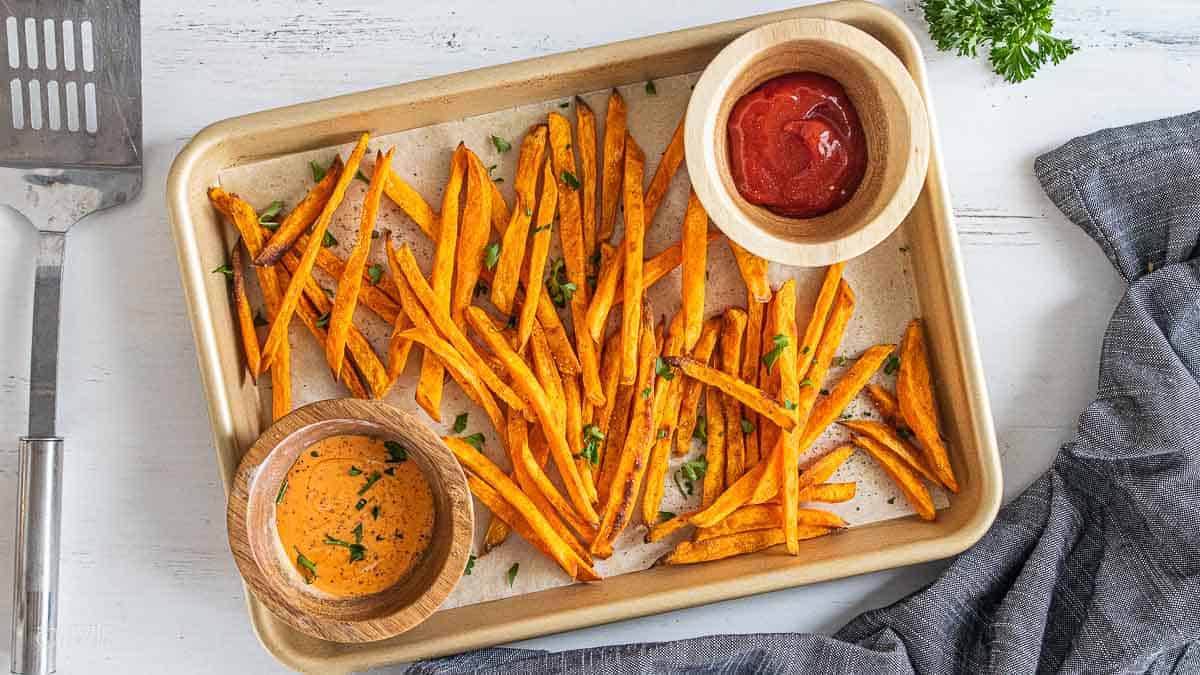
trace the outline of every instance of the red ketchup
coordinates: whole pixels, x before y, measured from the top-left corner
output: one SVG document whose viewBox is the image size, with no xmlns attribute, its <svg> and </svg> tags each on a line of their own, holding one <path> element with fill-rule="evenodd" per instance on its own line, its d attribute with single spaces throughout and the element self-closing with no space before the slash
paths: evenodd
<svg viewBox="0 0 1200 675">
<path fill-rule="evenodd" d="M 733 179 L 740 194 L 748 201 L 784 217 L 811 218 L 833 211 L 848 202 L 861 182 L 866 169 L 867 153 L 864 132 L 857 113 L 842 85 L 832 78 L 811 71 L 779 76 L 767 81 L 742 97 L 733 108 L 727 126 L 729 156 Z"/>
</svg>

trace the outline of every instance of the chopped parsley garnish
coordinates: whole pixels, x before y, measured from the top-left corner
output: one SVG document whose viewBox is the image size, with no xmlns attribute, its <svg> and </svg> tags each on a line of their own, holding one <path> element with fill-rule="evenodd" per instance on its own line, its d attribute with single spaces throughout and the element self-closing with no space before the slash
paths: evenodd
<svg viewBox="0 0 1200 675">
<path fill-rule="evenodd" d="M 508 141 L 495 135 L 491 135 L 490 140 L 498 152 L 505 153 L 511 149 L 511 143 Z"/>
<path fill-rule="evenodd" d="M 384 270 L 383 266 L 379 264 L 374 264 L 367 267 L 366 271 L 372 285 L 378 285 L 382 277 Z"/>
<path fill-rule="evenodd" d="M 546 279 L 546 287 L 550 298 L 557 307 L 563 308 L 569 303 L 577 289 L 577 285 L 567 279 L 565 271 L 565 261 L 561 258 L 555 258 L 551 264 L 551 270 Z"/>
<path fill-rule="evenodd" d="M 569 107 L 570 103 L 569 101 L 565 101 L 561 103 L 557 106 L 561 109 L 565 109 Z"/>
<path fill-rule="evenodd" d="M 496 183 L 502 183 L 504 182 L 502 177 L 498 177 L 493 175 L 493 173 L 498 166 L 494 164 L 488 166 L 487 169 L 489 177 Z"/>
<path fill-rule="evenodd" d="M 281 200 L 274 201 L 258 215 L 258 221 L 261 226 L 273 226 L 278 227 L 277 217 L 283 208 L 284 204 Z"/>
<path fill-rule="evenodd" d="M 509 587 L 511 588 L 519 571 L 519 563 L 513 563 L 510 567 L 507 572 L 507 579 Z"/>
<path fill-rule="evenodd" d="M 376 471 L 371 473 L 364 484 L 359 490 L 357 494 L 361 496 L 367 492 L 382 476 L 381 472 Z"/>
<path fill-rule="evenodd" d="M 801 380 L 798 386 L 800 387 L 811 386 L 815 386 L 810 378 L 805 378 Z"/>
<path fill-rule="evenodd" d="M 276 496 L 275 503 L 280 504 L 283 500 L 288 489 L 289 483 L 286 477 L 281 484 Z"/>
<path fill-rule="evenodd" d="M 523 209 L 526 217 L 532 217 L 533 215 L 533 211 L 530 207 L 526 206 Z"/>
<path fill-rule="evenodd" d="M 764 354 L 761 360 L 765 366 L 769 375 L 775 363 L 789 343 L 788 337 L 783 334 L 777 334 L 771 338 L 772 342 L 774 346 L 768 353 Z"/>
<path fill-rule="evenodd" d="M 588 424 L 582 429 L 583 445 L 579 456 L 585 459 L 594 465 L 599 463 L 599 448 L 605 436 L 595 424 Z"/>
<path fill-rule="evenodd" d="M 754 423 L 747 419 L 743 418 L 741 421 L 741 427 L 744 434 L 750 434 L 755 431 L 755 427 Z"/>
<path fill-rule="evenodd" d="M 669 435 L 667 429 L 659 429 L 656 435 L 656 440 L 660 440 L 665 439 Z"/>
<path fill-rule="evenodd" d="M 216 274 L 217 273 L 224 274 L 226 277 L 231 278 L 233 277 L 233 270 L 231 266 L 227 263 L 223 264 L 212 270 L 212 273 Z"/>
<path fill-rule="evenodd" d="M 355 507 L 356 510 L 362 510 L 366 506 L 367 502 L 366 498 L 361 498 L 356 502 Z"/>
<path fill-rule="evenodd" d="M 850 359 L 844 356 L 835 356 L 832 361 L 832 365 L 835 367 L 844 367 L 848 363 Z"/>
<path fill-rule="evenodd" d="M 789 399 L 785 399 L 783 404 L 786 410 L 794 410 L 797 408 L 797 404 Z"/>
<path fill-rule="evenodd" d="M 308 575 L 304 575 L 306 584 L 311 584 L 317 577 L 317 568 L 315 563 L 313 562 L 297 549 L 296 548 L 297 554 L 296 562 L 310 574 Z"/>
<path fill-rule="evenodd" d="M 658 511 L 658 518 L 659 522 L 664 522 L 676 517 L 676 513 L 668 511 Z"/>
<path fill-rule="evenodd" d="M 485 438 L 483 433 L 478 432 L 464 437 L 463 436 L 462 440 L 472 446 L 478 451 L 482 452 L 484 448 Z"/>
<path fill-rule="evenodd" d="M 664 358 L 658 356 L 655 361 L 655 371 L 657 375 L 667 381 L 669 381 L 673 379 L 675 375 L 671 368 L 667 364 Z"/>
<path fill-rule="evenodd" d="M 333 234 L 326 230 L 323 236 L 322 242 L 322 246 L 326 248 L 337 246 L 338 242 L 337 238 Z"/>
<path fill-rule="evenodd" d="M 473 554 L 469 556 L 464 572 L 464 575 L 471 575 L 477 559 L 477 557 Z"/>
<path fill-rule="evenodd" d="M 494 242 L 485 247 L 483 261 L 486 269 L 491 270 L 495 268 L 499 260 L 501 247 L 499 242 Z"/>
<path fill-rule="evenodd" d="M 324 178 L 328 171 L 328 167 L 322 167 L 319 163 L 312 159 L 309 163 L 314 182 L 320 182 Z"/>
<path fill-rule="evenodd" d="M 551 227 L 552 223 L 548 223 L 541 226 L 536 226 L 532 228 L 531 233 L 536 234 L 542 231 L 549 230 Z"/>
<path fill-rule="evenodd" d="M 886 375 L 894 375 L 898 370 L 900 366 L 900 358 L 894 354 L 890 354 L 884 363 L 883 370 Z"/>
<path fill-rule="evenodd" d="M 581 187 L 581 183 L 577 177 L 572 172 L 563 170 L 560 177 L 562 181 L 567 187 L 573 191 L 577 190 Z"/>
<path fill-rule="evenodd" d="M 361 543 L 363 534 L 363 525 L 360 521 L 352 530 L 352 535 L 353 533 L 355 539 L 355 543 Z"/>
<path fill-rule="evenodd" d="M 362 470 L 357 467 L 352 465 L 348 471 L 348 476 L 357 476 L 362 474 Z"/>
<path fill-rule="evenodd" d="M 463 433 L 466 429 L 469 417 L 469 413 L 465 412 L 457 415 L 454 422 L 452 429 L 454 433 L 459 434 Z"/>
<path fill-rule="evenodd" d="M 641 391 L 641 398 L 645 399 L 649 398 L 653 390 L 651 386 L 648 386 Z"/>
<path fill-rule="evenodd" d="M 703 479 L 707 469 L 707 461 L 705 457 L 701 456 L 696 459 L 685 462 L 674 472 L 673 479 L 677 488 L 685 496 L 691 496 L 694 492 L 694 483 Z"/>
<path fill-rule="evenodd" d="M 706 417 L 703 415 L 697 415 L 697 420 L 692 434 L 692 438 L 695 438 L 703 443 L 707 443 L 707 438 Z"/>
<path fill-rule="evenodd" d="M 330 320 L 330 312 L 327 312 L 318 317 L 315 323 L 316 327 L 326 327 Z"/>
<path fill-rule="evenodd" d="M 369 183 L 370 179 L 363 173 L 361 169 L 356 171 L 355 178 L 363 182 Z"/>
<path fill-rule="evenodd" d="M 389 456 L 387 462 L 390 463 L 398 463 L 406 461 L 408 457 L 406 448 L 399 443 L 394 441 L 385 441 L 384 446 Z"/>
<path fill-rule="evenodd" d="M 381 510 L 380 505 L 373 505 L 371 511 L 372 518 L 377 520 L 380 514 Z"/>
<path fill-rule="evenodd" d="M 647 80 L 644 87 L 646 95 L 656 95 L 657 91 L 656 86 L 653 80 Z"/>
<path fill-rule="evenodd" d="M 366 548 L 360 543 L 352 543 L 332 537 L 326 533 L 324 543 L 328 545 L 340 546 L 348 549 L 350 562 L 364 560 Z"/>
</svg>

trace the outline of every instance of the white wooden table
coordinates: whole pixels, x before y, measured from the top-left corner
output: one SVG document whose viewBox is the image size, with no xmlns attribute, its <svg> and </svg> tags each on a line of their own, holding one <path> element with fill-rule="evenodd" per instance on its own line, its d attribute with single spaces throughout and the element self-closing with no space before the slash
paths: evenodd
<svg viewBox="0 0 1200 675">
<path fill-rule="evenodd" d="M 164 207 L 163 180 L 173 156 L 192 135 L 211 121 L 260 109 L 793 6 L 781 0 L 630 2 L 618 12 L 603 2 L 574 0 L 407 3 L 354 1 L 225 3 L 214 0 L 154 0 L 143 3 L 143 62 L 146 172 L 144 193 L 132 205 L 94 216 L 73 231 L 68 242 L 60 381 L 60 426 L 69 443 L 65 479 L 59 669 L 63 672 L 265 672 L 279 668 L 258 644 L 245 616 L 242 588 L 225 541 L 224 504 Z M 1047 466 L 1093 392 L 1101 333 L 1123 285 L 1094 245 L 1047 202 L 1031 172 L 1035 156 L 1087 131 L 1200 109 L 1200 13 L 1194 0 L 1058 0 L 1058 29 L 1081 45 L 1082 52 L 1020 87 L 1004 84 L 981 63 L 933 51 L 913 0 L 888 0 L 925 42 L 941 136 L 1004 463 L 1006 496 L 1012 497 Z M 556 650 L 608 643 L 683 638 L 716 632 L 833 631 L 860 611 L 889 603 L 932 580 L 945 563 L 933 563 L 543 638 L 521 645 Z M 0 294 L 5 312 L 0 325 L 0 621 L 8 628 L 17 436 L 25 430 L 34 231 L 9 213 L 0 213 Z M 0 639 L 0 660 L 7 664 L 7 639 Z"/>
</svg>

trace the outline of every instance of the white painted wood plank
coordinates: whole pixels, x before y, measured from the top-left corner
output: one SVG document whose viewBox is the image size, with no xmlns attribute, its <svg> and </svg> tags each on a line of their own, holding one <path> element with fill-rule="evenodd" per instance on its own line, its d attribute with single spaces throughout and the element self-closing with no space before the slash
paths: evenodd
<svg viewBox="0 0 1200 675">
<path fill-rule="evenodd" d="M 224 509 L 163 203 L 162 186 L 171 158 L 193 133 L 214 120 L 270 107 L 789 7 L 794 2 L 694 0 L 630 3 L 623 12 L 597 2 L 335 2 L 156 0 L 143 6 L 146 191 L 132 206 L 93 217 L 72 233 L 68 249 L 61 381 L 63 430 L 69 440 L 66 478 L 60 663 L 62 672 L 265 672 L 279 669 L 253 638 L 224 536 Z M 931 51 L 913 0 L 888 0 L 924 41 L 971 291 L 1011 496 L 1036 476 L 1071 433 L 1076 415 L 1092 394 L 1098 346 L 1121 284 L 1092 243 L 1048 204 L 1031 173 L 1035 156 L 1082 132 L 1200 109 L 1196 69 L 1200 62 L 1200 17 L 1193 0 L 1058 0 L 1058 28 L 1080 44 L 1083 51 L 1024 85 L 1006 85 L 981 63 Z M 942 564 L 930 564 L 529 641 L 528 646 L 558 649 L 613 642 L 686 637 L 718 631 L 832 630 L 859 611 L 886 603 L 929 581 Z M 7 312 L 0 330 L 0 433 L 10 441 L 0 443 L 0 518 L 11 518 L 15 487 L 15 439 L 25 425 L 33 238 L 25 224 L 0 214 L 0 288 Z M 12 562 L 12 527 L 0 522 L 0 579 Z M 0 621 L 10 614 L 10 594 L 0 586 Z"/>
</svg>

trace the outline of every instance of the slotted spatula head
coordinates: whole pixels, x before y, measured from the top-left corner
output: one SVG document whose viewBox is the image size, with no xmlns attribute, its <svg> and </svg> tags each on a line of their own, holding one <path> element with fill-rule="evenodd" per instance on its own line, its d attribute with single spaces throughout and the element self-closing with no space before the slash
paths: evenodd
<svg viewBox="0 0 1200 675">
<path fill-rule="evenodd" d="M 0 99 L 7 103 L 0 112 L 0 201 L 21 212 L 39 229 L 62 232 L 91 212 L 126 202 L 139 192 L 142 180 L 142 121 L 140 75 L 140 3 L 136 0 L 83 1 L 79 0 L 1 0 L 0 5 L 0 38 L 4 44 L 0 57 Z"/>
</svg>

